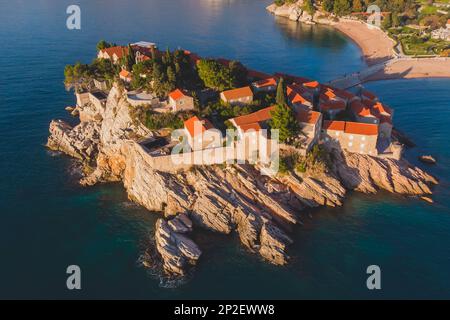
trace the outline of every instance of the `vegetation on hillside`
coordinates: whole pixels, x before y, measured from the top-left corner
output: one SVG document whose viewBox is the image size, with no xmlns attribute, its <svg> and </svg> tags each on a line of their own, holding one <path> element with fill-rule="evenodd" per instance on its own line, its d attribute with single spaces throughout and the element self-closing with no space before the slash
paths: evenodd
<svg viewBox="0 0 450 320">
<path fill-rule="evenodd" d="M 206 87 L 214 89 L 220 91 L 236 88 L 241 86 L 245 84 L 246 80 L 246 70 L 240 63 L 235 61 L 231 61 L 228 65 L 225 65 L 216 60 L 210 59 L 203 59 L 199 61 L 197 66 L 198 74 L 200 78 L 203 82 Z"/>
</svg>

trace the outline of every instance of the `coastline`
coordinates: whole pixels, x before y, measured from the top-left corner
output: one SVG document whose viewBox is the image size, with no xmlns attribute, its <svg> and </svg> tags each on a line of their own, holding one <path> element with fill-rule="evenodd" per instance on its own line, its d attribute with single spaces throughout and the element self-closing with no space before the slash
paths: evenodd
<svg viewBox="0 0 450 320">
<path fill-rule="evenodd" d="M 318 12 L 312 16 L 305 17 L 304 13 L 302 14 L 297 14 L 298 10 L 297 4 L 287 5 L 277 7 L 273 4 L 265 8 L 272 14 L 303 23 L 311 24 L 328 25 L 334 28 L 343 34 L 351 40 L 360 48 L 362 57 L 368 66 L 368 68 L 356 74 L 360 83 L 371 81 L 399 79 L 438 78 L 450 78 L 450 58 L 439 57 L 421 58 L 406 56 L 402 53 L 397 53 L 395 49 L 397 43 L 382 30 L 376 27 L 371 28 L 364 22 L 357 20 L 341 18 L 337 23 L 328 19 L 324 19 L 322 13 Z"/>
<path fill-rule="evenodd" d="M 362 22 L 348 19 L 341 19 L 338 23 L 329 24 L 349 38 L 361 49 L 362 55 L 366 63 L 370 66 L 385 62 L 395 57 L 394 51 L 395 41 L 386 35 L 387 34 L 375 27 L 369 29 L 368 25 Z"/>
</svg>

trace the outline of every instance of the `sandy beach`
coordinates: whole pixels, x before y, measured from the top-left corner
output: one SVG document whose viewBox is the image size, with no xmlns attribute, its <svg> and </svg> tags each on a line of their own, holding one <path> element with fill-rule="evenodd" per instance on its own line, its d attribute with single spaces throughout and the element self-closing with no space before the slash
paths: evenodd
<svg viewBox="0 0 450 320">
<path fill-rule="evenodd" d="M 395 42 L 382 31 L 376 28 L 370 28 L 363 22 L 351 20 L 341 19 L 341 21 L 333 25 L 337 29 L 353 40 L 362 50 L 364 58 L 369 66 L 377 64 L 388 60 L 394 57 L 394 50 Z"/>
<path fill-rule="evenodd" d="M 402 78 L 406 79 L 423 78 L 445 78 L 450 77 L 450 58 L 405 58 L 393 60 L 388 63 L 384 69 L 365 79 L 365 81 L 371 81 L 393 79 L 398 79 Z"/>
</svg>

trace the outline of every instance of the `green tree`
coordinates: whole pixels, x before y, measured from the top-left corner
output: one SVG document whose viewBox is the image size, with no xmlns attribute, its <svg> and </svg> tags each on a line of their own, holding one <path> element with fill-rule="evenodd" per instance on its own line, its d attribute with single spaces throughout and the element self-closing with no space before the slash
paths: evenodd
<svg viewBox="0 0 450 320">
<path fill-rule="evenodd" d="M 334 2 L 334 6 L 333 10 L 335 14 L 339 16 L 343 16 L 351 13 L 351 1 L 347 0 L 335 0 Z"/>
<path fill-rule="evenodd" d="M 231 61 L 229 65 L 231 79 L 230 84 L 231 87 L 235 88 L 244 86 L 247 82 L 247 71 L 246 69 L 240 62 L 236 61 Z"/>
<path fill-rule="evenodd" d="M 212 88 L 221 91 L 228 89 L 232 87 L 230 82 L 231 76 L 229 68 L 226 67 L 214 60 L 207 60 L 203 59 L 199 61 L 197 66 L 198 74 L 200 78 L 204 83 L 206 87 Z"/>
<path fill-rule="evenodd" d="M 272 118 L 270 122 L 270 128 L 279 130 L 279 136 L 280 142 L 287 142 L 288 139 L 298 135 L 299 131 L 299 125 L 296 119 L 295 114 L 291 107 L 285 105 L 277 104 L 275 108 L 272 112 Z"/>
<path fill-rule="evenodd" d="M 391 15 L 392 27 L 398 27 L 402 24 L 401 23 L 399 16 L 397 12 L 393 12 Z"/>
<path fill-rule="evenodd" d="M 324 11 L 331 13 L 333 11 L 334 5 L 334 0 L 323 0 L 322 3 L 322 7 Z"/>
<path fill-rule="evenodd" d="M 353 0 L 353 7 L 352 11 L 355 12 L 363 12 L 365 10 L 365 6 L 364 1 L 360 0 Z"/>
<path fill-rule="evenodd" d="M 167 75 L 167 79 L 170 84 L 174 86 L 176 85 L 176 75 L 172 67 L 173 66 L 168 66 L 167 69 L 166 73 Z"/>
<path fill-rule="evenodd" d="M 392 27 L 392 14 L 389 14 L 385 16 L 382 23 L 382 27 L 386 30 Z"/>
<path fill-rule="evenodd" d="M 100 40 L 97 44 L 96 48 L 97 48 L 98 51 L 111 47 L 111 44 L 107 42 L 104 40 Z"/>
<path fill-rule="evenodd" d="M 315 13 L 315 9 L 314 5 L 313 0 L 305 0 L 303 4 L 303 10 L 304 10 L 310 14 L 313 15 Z"/>
<path fill-rule="evenodd" d="M 127 53 L 124 57 L 124 61 L 123 65 L 129 70 L 132 70 L 132 68 L 136 61 L 135 56 L 134 50 L 132 49 L 131 45 L 128 45 L 127 52 Z"/>
<path fill-rule="evenodd" d="M 276 103 L 279 105 L 287 105 L 286 93 L 286 89 L 284 83 L 284 79 L 282 78 L 281 77 L 278 83 L 276 94 Z"/>
</svg>

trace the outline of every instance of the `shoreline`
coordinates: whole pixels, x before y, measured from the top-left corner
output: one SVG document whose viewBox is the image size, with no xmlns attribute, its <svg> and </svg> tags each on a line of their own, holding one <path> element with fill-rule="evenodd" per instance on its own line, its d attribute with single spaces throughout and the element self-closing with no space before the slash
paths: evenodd
<svg viewBox="0 0 450 320">
<path fill-rule="evenodd" d="M 357 74 L 366 74 L 363 78 L 359 79 L 361 84 L 368 81 L 376 81 L 398 79 L 442 78 L 450 78 L 450 58 L 441 57 L 419 58 L 411 56 L 407 56 L 402 53 L 398 53 L 394 50 L 398 45 L 396 41 L 391 38 L 382 30 L 376 27 L 370 27 L 365 23 L 359 20 L 340 18 L 338 22 L 334 22 L 329 19 L 318 18 L 321 14 L 317 11 L 314 17 L 310 16 L 311 22 L 304 21 L 302 18 L 292 19 L 289 13 L 297 9 L 295 4 L 287 6 L 283 6 L 279 12 L 273 4 L 266 8 L 269 12 L 276 16 L 284 17 L 290 20 L 309 24 L 328 25 L 344 35 L 359 47 L 361 51 L 361 56 L 369 68 L 362 70 Z M 378 65 L 381 69 L 376 68 Z"/>
<path fill-rule="evenodd" d="M 395 58 L 394 48 L 396 44 L 394 40 L 387 36 L 386 33 L 375 27 L 369 29 L 368 25 L 360 21 L 344 19 L 341 19 L 340 22 L 329 24 L 335 29 L 343 34 L 352 41 L 360 48 L 362 57 L 369 67 L 381 63 L 388 61 Z"/>
</svg>

